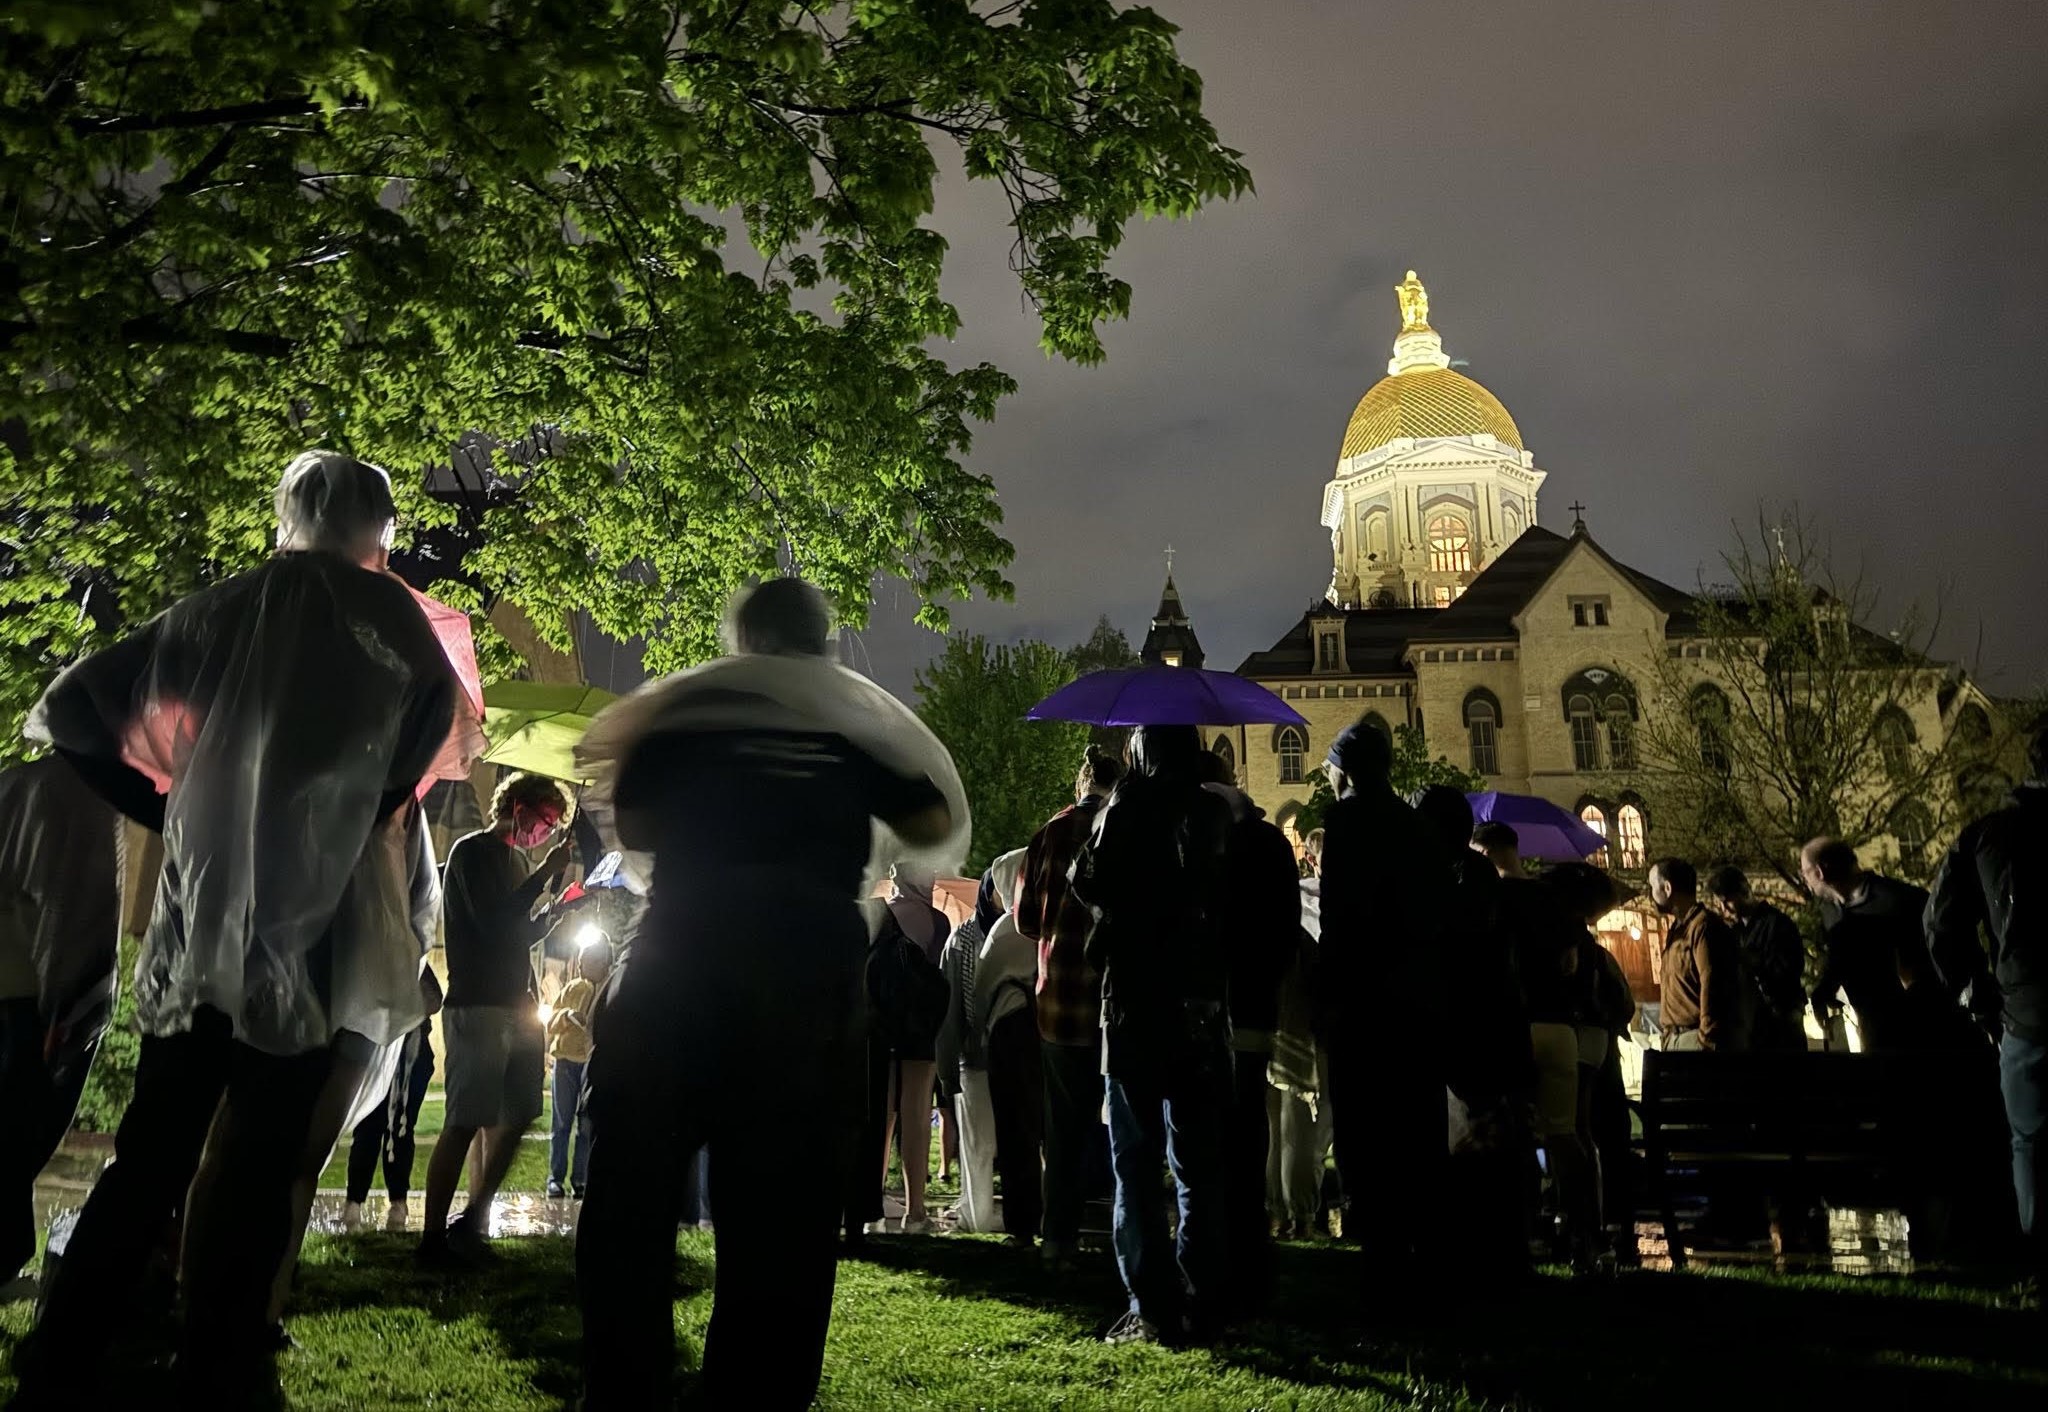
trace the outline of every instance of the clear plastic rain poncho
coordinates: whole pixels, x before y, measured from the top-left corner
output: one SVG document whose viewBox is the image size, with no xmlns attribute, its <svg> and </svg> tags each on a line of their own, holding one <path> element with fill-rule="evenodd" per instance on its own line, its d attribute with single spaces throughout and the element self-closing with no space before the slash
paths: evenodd
<svg viewBox="0 0 2048 1412">
<path fill-rule="evenodd" d="M 907 778 L 928 778 L 944 798 L 953 824 L 947 837 L 935 845 L 914 847 L 876 820 L 863 898 L 899 864 L 925 868 L 936 875 L 953 876 L 965 858 L 971 834 L 970 808 L 956 767 L 942 743 L 910 709 L 873 682 L 822 657 L 743 654 L 727 657 L 648 683 L 600 712 L 576 749 L 577 766 L 589 782 L 579 801 L 610 849 L 625 851 L 620 871 L 634 892 L 646 895 L 653 875 L 652 855 L 624 850 L 616 834 L 613 801 L 617 770 L 640 741 L 658 732 L 703 733 L 739 730 L 820 732 L 838 734 L 882 765 Z"/>
<path fill-rule="evenodd" d="M 0 772 L 0 979 L 0 996 L 34 996 L 52 1048 L 47 1056 L 54 1064 L 77 1058 L 106 1029 L 113 1002 L 125 852 L 120 818 L 63 760 L 47 757 Z"/>
<path fill-rule="evenodd" d="M 270 1054 L 298 1054 L 326 1046 L 335 1032 L 334 979 L 350 972 L 347 948 L 411 931 L 403 830 L 380 832 L 379 859 L 358 875 L 375 828 L 405 802 L 447 739 L 457 686 L 444 651 L 404 585 L 352 563 L 338 534 L 390 514 L 387 488 L 380 506 L 353 461 L 301 457 L 279 486 L 280 548 L 285 551 L 262 567 L 182 601 L 131 637 L 71 667 L 54 683 L 31 715 L 29 733 L 66 752 L 115 804 L 164 832 L 164 866 L 136 974 L 137 1015 L 146 1034 L 186 1031 L 201 1005 L 229 1015 L 237 1038 Z M 142 775 L 169 784 L 159 806 Z"/>
</svg>

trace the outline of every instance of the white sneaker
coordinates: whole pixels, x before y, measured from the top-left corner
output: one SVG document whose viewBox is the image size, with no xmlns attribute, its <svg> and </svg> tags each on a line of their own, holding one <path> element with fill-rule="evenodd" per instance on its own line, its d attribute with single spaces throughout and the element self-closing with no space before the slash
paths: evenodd
<svg viewBox="0 0 2048 1412">
<path fill-rule="evenodd" d="M 362 1203 L 349 1201 L 342 1208 L 340 1220 L 343 1232 L 354 1233 L 361 1231 L 364 1224 Z"/>
<path fill-rule="evenodd" d="M 407 1229 L 409 1221 L 409 1207 L 407 1201 L 400 1200 L 389 1203 L 383 1229 L 388 1232 L 402 1232 Z"/>
<path fill-rule="evenodd" d="M 910 1218 L 906 1216 L 899 1222 L 899 1233 L 906 1235 L 920 1235 L 932 1233 L 935 1229 L 934 1224 L 929 1218 Z"/>
</svg>

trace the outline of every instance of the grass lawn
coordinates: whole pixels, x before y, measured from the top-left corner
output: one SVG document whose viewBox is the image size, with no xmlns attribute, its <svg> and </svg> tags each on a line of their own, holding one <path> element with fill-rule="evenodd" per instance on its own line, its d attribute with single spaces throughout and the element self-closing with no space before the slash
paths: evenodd
<svg viewBox="0 0 2048 1412">
<path fill-rule="evenodd" d="M 548 1148 L 546 1137 L 550 1130 L 552 1093 L 545 1095 L 543 1112 L 522 1143 L 502 1189 L 509 1194 L 543 1192 L 547 1180 Z M 410 1190 L 416 1195 L 424 1190 L 427 1166 L 436 1139 L 443 1128 L 444 1111 L 443 1091 L 438 1085 L 430 1089 L 418 1121 L 416 1148 Z M 350 1139 L 345 1133 L 335 1154 L 323 1172 L 319 1184 L 322 1189 L 342 1190 L 346 1187 Z M 935 1209 L 959 1198 L 957 1173 L 942 1182 L 935 1174 L 928 1183 L 928 1194 Z M 901 1168 L 892 1155 L 887 1184 L 899 1193 L 902 1188 Z M 931 1171 L 937 1172 L 938 1135 L 934 1130 L 930 1141 Z M 372 1183 L 372 1192 L 382 1193 L 384 1179 L 380 1168 Z"/>
<path fill-rule="evenodd" d="M 1352 1296 L 1358 1252 L 1333 1245 L 1283 1247 L 1278 1318 L 1248 1326 L 1217 1347 L 1191 1351 L 1103 1347 L 1094 1337 L 1121 1298 L 1106 1256 L 1078 1276 L 1055 1279 L 988 1238 L 878 1240 L 864 1258 L 843 1263 L 820 1405 L 827 1408 L 1298 1409 L 1341 1408 L 1501 1409 L 1672 1408 L 2029 1408 L 2048 1406 L 2048 1343 L 2041 1314 L 2001 1310 L 1985 1292 L 1908 1281 L 1726 1274 L 1636 1274 L 1602 1285 L 1546 1276 L 1523 1294 L 1432 1314 L 1417 1307 L 1367 1323 Z M 502 1242 L 503 1266 L 481 1279 L 451 1281 L 417 1272 L 404 1237 L 313 1238 L 290 1325 L 301 1346 L 281 1364 L 296 1409 L 456 1407 L 484 1412 L 559 1408 L 576 1392 L 578 1327 L 568 1240 L 544 1237 Z M 676 1319 L 686 1365 L 695 1367 L 710 1306 L 713 1238 L 693 1232 L 681 1235 Z M 160 1389 L 132 1374 L 108 1390 L 107 1406 L 158 1406 Z M 0 1311 L 0 1346 L 11 1345 L 27 1325 L 25 1308 Z"/>
<path fill-rule="evenodd" d="M 547 1179 L 551 1094 L 544 1097 L 543 1112 L 522 1143 L 502 1189 L 508 1193 L 541 1192 Z M 431 1088 L 419 1116 L 410 1190 L 415 1196 L 424 1190 L 427 1168 L 436 1139 L 442 1130 L 444 1114 L 443 1090 L 438 1086 Z M 322 1189 L 345 1190 L 351 1138 L 345 1133 L 333 1157 L 322 1173 L 319 1184 Z M 380 1166 L 372 1181 L 372 1192 L 383 1193 L 384 1179 Z"/>
</svg>

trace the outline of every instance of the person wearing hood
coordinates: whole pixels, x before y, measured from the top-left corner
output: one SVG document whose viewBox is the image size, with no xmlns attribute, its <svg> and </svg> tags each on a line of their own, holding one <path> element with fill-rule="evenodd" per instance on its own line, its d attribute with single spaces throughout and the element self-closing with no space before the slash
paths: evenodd
<svg viewBox="0 0 2048 1412">
<path fill-rule="evenodd" d="M 2020 1228 L 2034 1277 L 2048 1276 L 2048 1175 L 2038 1153 L 2044 1126 L 2048 1126 L 2048 888 L 2042 884 L 2048 868 L 2048 719 L 2035 723 L 2028 745 L 2029 780 L 2018 788 L 2006 806 L 1967 827 L 1940 867 L 1924 916 L 1927 947 L 1942 984 L 1951 995 L 1966 998 L 1970 1013 L 1997 1043 L 2001 1092 L 2011 1133 L 2012 1169 Z"/>
<path fill-rule="evenodd" d="M 1205 751 L 1201 761 L 1203 786 L 1230 806 L 1230 821 L 1219 900 L 1219 919 L 1227 971 L 1233 1059 L 1233 1099 L 1226 1142 L 1232 1297 L 1242 1310 L 1255 1309 L 1264 1303 L 1272 1279 L 1270 1233 L 1266 1210 L 1266 1175 L 1272 1137 L 1267 1108 L 1267 1075 L 1273 1054 L 1282 979 L 1299 946 L 1301 893 L 1298 865 L 1286 836 L 1237 785 L 1232 769 L 1219 755 Z"/>
<path fill-rule="evenodd" d="M 1026 851 L 1021 850 L 998 859 L 996 884 L 1002 912 L 989 928 L 976 968 L 973 1011 L 984 1030 L 989 1092 L 995 1127 L 995 1168 L 1001 1191 L 1002 1222 L 1008 1246 L 1033 1248 L 1042 1226 L 1045 1095 L 1034 991 L 1038 975 L 1039 948 L 1018 927 L 1013 904 Z"/>
<path fill-rule="evenodd" d="M 936 869 L 956 867 L 967 843 L 968 810 L 955 768 L 937 740 L 901 702 L 828 659 L 830 612 L 823 593 L 797 578 L 769 580 L 738 597 L 727 620 L 728 657 L 653 682 L 606 708 L 578 746 L 586 804 L 628 853 L 621 869 L 650 895 L 633 943 L 596 1015 L 585 1102 L 596 1138 L 575 1250 L 588 1412 L 668 1406 L 673 1402 L 675 1240 L 684 1168 L 703 1147 L 718 1173 L 739 1175 L 765 1151 L 850 1155 L 865 1113 L 866 1054 L 864 968 L 874 925 L 862 902 L 897 849 Z M 849 1172 L 788 1184 L 722 1179 L 711 1188 L 720 1244 L 714 1306 L 703 1349 L 701 1391 L 708 1405 L 792 1410 L 810 1405 L 819 1385 L 835 1280 L 837 1235 Z"/>
<path fill-rule="evenodd" d="M 1131 772 L 1119 783 L 1073 867 L 1072 892 L 1096 916 L 1086 955 L 1103 976 L 1103 1058 L 1115 1192 L 1113 1238 L 1129 1309 L 1107 1334 L 1108 1342 L 1162 1342 L 1206 1334 L 1219 1319 L 1227 1298 L 1228 1186 L 1223 1154 L 1232 1090 L 1227 961 L 1221 901 L 1231 825 L 1229 804 L 1201 786 L 1201 739 L 1192 725 L 1140 726 L 1130 738 Z M 1178 1239 L 1167 1236 L 1160 1170 L 1170 1166 L 1179 1199 Z"/>
<path fill-rule="evenodd" d="M 1433 905 L 1444 891 L 1415 813 L 1391 788 L 1392 743 L 1380 730 L 1362 722 L 1342 731 L 1329 748 L 1327 767 L 1336 799 L 1325 811 L 1317 990 L 1321 1011 L 1317 1032 L 1329 1056 L 1337 1160 L 1348 1202 L 1345 1230 L 1363 1245 L 1368 1272 L 1386 1295 L 1411 1291 L 1433 1277 L 1449 1131 L 1443 1052 L 1449 1008 Z"/>
<path fill-rule="evenodd" d="M 60 758 L 47 756 L 0 772 L 0 1118 L 11 1135 L 0 1163 L 0 1287 L 12 1280 L 35 1253 L 34 1182 L 70 1127 L 95 1052 L 112 1014 L 125 852 L 123 828 L 116 813 Z"/>
<path fill-rule="evenodd" d="M 999 1226 L 995 1196 L 997 1129 L 990 1091 L 989 1053 L 990 1003 L 1007 979 L 997 965 L 984 977 L 980 965 L 992 931 L 1008 916 L 1025 850 L 1017 850 L 996 859 L 980 881 L 975 911 L 956 928 L 940 954 L 939 967 L 948 984 L 948 1009 L 936 1043 L 939 1084 L 954 1100 L 959 1132 L 961 1192 L 955 1229 L 971 1233 L 994 1232 Z M 1030 955 L 1030 980 L 1036 980 L 1036 951 Z"/>
<path fill-rule="evenodd" d="M 331 452 L 307 452 L 287 465 L 277 488 L 278 553 L 262 566 L 183 600 L 131 636 L 65 670 L 31 714 L 28 733 L 51 744 L 115 806 L 164 836 L 164 868 L 136 970 L 137 1017 L 143 1034 L 133 1097 L 116 1133 L 115 1156 L 82 1211 L 33 1339 L 17 1360 L 24 1406 L 71 1383 L 108 1333 L 107 1307 L 127 1292 L 192 1179 L 219 1108 L 218 1180 L 192 1189 L 183 1256 L 184 1326 L 179 1370 L 189 1385 L 228 1400 L 276 1388 L 267 1315 L 271 1283 L 292 1235 L 292 1186 L 332 1062 L 337 980 L 353 970 L 356 946 L 385 939 L 354 913 L 369 902 L 357 873 L 371 839 L 406 804 L 448 740 L 459 686 L 446 655 L 410 592 L 384 572 L 396 517 L 384 471 Z"/>
</svg>

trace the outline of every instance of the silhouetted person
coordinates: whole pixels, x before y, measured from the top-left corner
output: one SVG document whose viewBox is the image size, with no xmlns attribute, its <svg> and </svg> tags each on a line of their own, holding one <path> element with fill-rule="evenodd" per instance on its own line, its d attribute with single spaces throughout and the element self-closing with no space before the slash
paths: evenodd
<svg viewBox="0 0 2048 1412">
<path fill-rule="evenodd" d="M 1777 907 L 1754 897 L 1745 871 L 1733 865 L 1717 869 L 1707 881 L 1707 897 L 1737 934 L 1749 1020 L 1749 1044 L 1756 1050 L 1803 1052 L 1807 1046 L 1804 1024 L 1807 1000 L 1803 980 L 1806 953 L 1805 942 L 1795 922 Z"/>
<path fill-rule="evenodd" d="M 1322 931 L 1318 951 L 1319 1036 L 1328 1054 L 1338 1163 L 1347 1199 L 1345 1230 L 1364 1247 L 1369 1278 L 1383 1278 L 1385 1293 L 1407 1292 L 1434 1274 L 1432 1255 L 1441 1242 L 1442 1202 L 1449 1133 L 1446 1088 L 1447 969 L 1439 948 L 1437 907 L 1446 889 L 1415 812 L 1391 790 L 1391 741 L 1363 722 L 1337 736 L 1326 762 L 1337 798 L 1324 813 L 1321 906 Z"/>
<path fill-rule="evenodd" d="M 0 772 L 0 974 L 0 1130 L 7 1134 L 0 1158 L 0 1286 L 13 1278 L 35 1253 L 34 1182 L 70 1127 L 95 1052 L 112 1015 L 124 853 L 122 829 L 117 815 L 62 759 L 50 756 Z"/>
<path fill-rule="evenodd" d="M 1015 915 L 1020 932 L 1037 944 L 1039 959 L 1035 1011 L 1041 1043 L 1045 1105 L 1045 1164 L 1042 1256 L 1056 1269 L 1072 1266 L 1085 1207 L 1091 1188 L 1107 1177 L 1108 1147 L 1102 1115 L 1101 1022 L 1101 974 L 1084 952 L 1095 918 L 1069 887 L 1070 872 L 1104 804 L 1124 773 L 1119 761 L 1091 745 L 1075 782 L 1075 804 L 1049 820 L 1029 843 Z"/>
<path fill-rule="evenodd" d="M 1491 1276 L 1515 1276 L 1528 1268 L 1527 1205 L 1521 1198 L 1530 1140 L 1525 1114 L 1533 1098 L 1534 1072 L 1530 1033 L 1518 986 L 1514 953 L 1505 913 L 1511 889 L 1522 895 L 1529 884 L 1505 882 L 1492 861 L 1474 848 L 1472 808 L 1463 791 L 1440 785 L 1419 790 L 1412 801 L 1441 863 L 1441 944 L 1457 981 L 1462 1018 L 1445 1077 L 1462 1119 L 1449 1165 L 1451 1205 L 1463 1217 L 1447 1224 L 1447 1234 L 1465 1247 L 1456 1256 L 1463 1265 Z"/>
<path fill-rule="evenodd" d="M 1825 836 L 1811 841 L 1802 849 L 1801 868 L 1805 883 L 1822 906 L 1823 970 L 1810 999 L 1825 1032 L 1841 992 L 1855 1010 L 1863 1049 L 1922 1049 L 1943 1044 L 1956 1021 L 1927 956 L 1923 920 L 1929 895 L 1919 887 L 1863 869 L 1852 846 Z"/>
<path fill-rule="evenodd" d="M 1232 811 L 1218 912 L 1228 978 L 1234 1094 L 1226 1143 L 1232 1300 L 1245 1311 L 1262 1305 L 1272 1278 L 1266 1190 L 1269 1145 L 1276 1137 L 1269 1130 L 1267 1073 L 1273 1054 L 1282 975 L 1296 958 L 1300 935 L 1301 894 L 1298 864 L 1285 834 L 1236 786 L 1230 766 L 1213 752 L 1204 752 L 1200 766 L 1206 788 L 1227 803 Z"/>
<path fill-rule="evenodd" d="M 1228 1198 L 1224 1153 L 1233 1074 L 1220 894 L 1232 820 L 1228 804 L 1200 784 L 1200 736 L 1192 726 L 1139 727 L 1130 740 L 1131 772 L 1119 783 L 1073 868 L 1072 889 L 1097 917 L 1086 952 L 1103 976 L 1104 1069 L 1115 1185 L 1114 1241 L 1130 1307 L 1108 1336 L 1111 1342 L 1166 1341 L 1204 1333 L 1221 1315 L 1226 1299 Z M 1169 1240 L 1163 1209 L 1161 1166 L 1169 1167 L 1180 1196 L 1178 1238 Z"/>
<path fill-rule="evenodd" d="M 2038 1154 L 2044 1123 L 2048 1123 L 2048 723 L 2037 724 L 2028 745 L 2030 775 L 2004 807 L 1966 828 L 1940 869 L 1925 915 L 1927 944 L 1941 980 L 1951 993 L 1966 997 L 1970 1011 L 1998 1044 L 2001 1092 L 2011 1133 L 2013 1177 L 2018 1218 L 2034 1276 L 2048 1275 L 2048 1217 L 2043 1211 L 2048 1174 Z"/>
<path fill-rule="evenodd" d="M 865 1112 L 866 1047 L 863 972 L 872 924 L 861 908 L 865 879 L 907 847 L 928 850 L 927 866 L 957 867 L 968 821 L 955 770 L 931 733 L 882 689 L 827 660 L 829 609 L 818 590 L 793 578 L 766 582 L 737 600 L 726 629 L 732 656 L 647 685 L 602 713 L 578 750 L 592 812 L 608 811 L 637 883 L 651 854 L 651 901 L 596 1019 L 586 1101 L 596 1137 L 576 1248 L 589 1412 L 670 1406 L 673 1398 L 675 1240 L 686 1168 L 705 1145 L 721 1178 L 711 1192 L 719 1239 L 715 1302 L 704 1348 L 702 1394 L 711 1405 L 788 1410 L 808 1406 L 818 1385 L 830 1313 L 846 1173 L 831 1174 L 833 1154 L 850 1153 Z M 826 1164 L 806 1180 L 774 1184 L 740 1177 L 767 1152 Z M 877 854 L 874 821 L 886 828 Z"/>
<path fill-rule="evenodd" d="M 1512 826 L 1504 823 L 1490 821 L 1476 826 L 1471 835 L 1471 847 L 1483 855 L 1501 877 L 1510 880 L 1523 878 L 1525 873 L 1519 850 L 1519 838 Z"/>
</svg>

